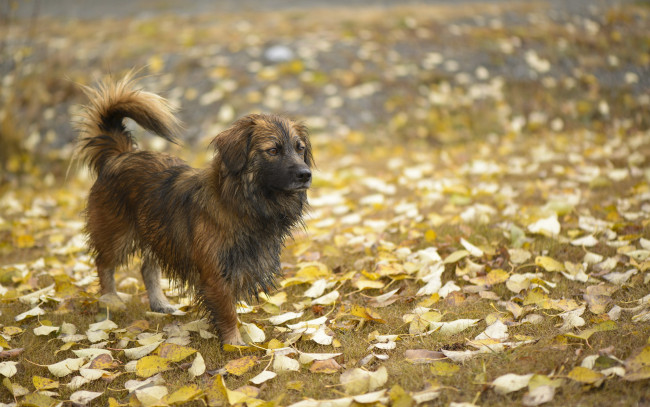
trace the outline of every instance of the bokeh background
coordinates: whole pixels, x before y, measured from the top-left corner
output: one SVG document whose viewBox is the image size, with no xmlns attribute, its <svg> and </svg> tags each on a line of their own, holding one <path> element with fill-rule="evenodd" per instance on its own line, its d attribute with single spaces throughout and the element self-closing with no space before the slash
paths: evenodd
<svg viewBox="0 0 650 407">
<path fill-rule="evenodd" d="M 420 143 L 418 148 L 436 148 L 449 143 L 462 143 L 474 138 L 501 137 L 510 133 L 531 135 L 561 132 L 577 128 L 599 132 L 621 127 L 612 117 L 625 117 L 625 127 L 647 129 L 649 119 L 648 2 L 631 1 L 352 1 L 196 1 L 180 3 L 165 1 L 74 1 L 4 1 L 0 7 L 0 75 L 3 81 L 0 96 L 0 162 L 4 186 L 36 180 L 58 182 L 71 155 L 75 134 L 71 125 L 84 98 L 79 88 L 109 76 L 118 78 L 130 69 L 141 69 L 143 88 L 163 94 L 179 107 L 179 114 L 185 125 L 185 146 L 204 150 L 208 141 L 236 117 L 255 111 L 278 112 L 306 121 L 311 130 L 346 149 L 366 143 Z"/>
</svg>

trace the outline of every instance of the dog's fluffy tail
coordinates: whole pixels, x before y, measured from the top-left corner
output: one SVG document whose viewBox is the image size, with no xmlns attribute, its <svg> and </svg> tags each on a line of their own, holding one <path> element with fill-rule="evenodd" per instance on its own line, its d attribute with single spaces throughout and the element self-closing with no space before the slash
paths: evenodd
<svg viewBox="0 0 650 407">
<path fill-rule="evenodd" d="M 96 88 L 84 87 L 84 91 L 90 100 L 81 116 L 81 120 L 76 127 L 80 134 L 77 155 L 82 161 L 86 163 L 95 174 L 99 174 L 109 159 L 122 153 L 135 150 L 137 145 L 131 134 L 126 129 L 123 123 L 125 117 L 131 118 L 144 128 L 167 140 L 175 143 L 175 135 L 179 128 L 179 123 L 174 114 L 174 110 L 166 100 L 158 95 L 137 89 L 133 77 L 133 73 L 129 73 L 120 82 L 102 82 Z"/>
</svg>

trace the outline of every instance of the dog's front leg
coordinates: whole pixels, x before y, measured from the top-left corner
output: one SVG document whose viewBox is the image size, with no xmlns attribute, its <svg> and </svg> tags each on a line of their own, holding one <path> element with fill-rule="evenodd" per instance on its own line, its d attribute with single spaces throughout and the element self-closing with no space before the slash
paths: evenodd
<svg viewBox="0 0 650 407">
<path fill-rule="evenodd" d="M 231 287 L 219 272 L 201 270 L 201 285 L 199 291 L 199 300 L 208 312 L 212 323 L 216 327 L 223 342 L 227 344 L 236 345 L 246 345 L 243 341 L 237 325 L 238 319 L 236 311 L 236 298 Z"/>
</svg>

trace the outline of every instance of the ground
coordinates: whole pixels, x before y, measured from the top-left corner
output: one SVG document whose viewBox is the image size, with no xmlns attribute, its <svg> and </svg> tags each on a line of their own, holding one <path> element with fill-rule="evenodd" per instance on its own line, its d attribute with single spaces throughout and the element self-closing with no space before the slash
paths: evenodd
<svg viewBox="0 0 650 407">
<path fill-rule="evenodd" d="M 115 12 L 93 2 L 77 10 L 36 2 L 2 2 L 0 122 L 0 347 L 0 403 L 45 406 L 65 402 L 95 405 L 326 405 L 418 405 L 648 405 L 650 369 L 650 9 L 647 2 L 411 2 L 400 4 L 365 1 L 356 3 L 270 2 L 261 11 L 252 2 L 225 2 L 222 10 L 208 2 L 197 2 L 184 9 L 162 2 L 127 2 Z M 239 116 L 254 112 L 282 113 L 305 122 L 310 129 L 316 164 L 306 228 L 295 231 L 282 256 L 284 275 L 276 291 L 254 303 L 240 305 L 241 329 L 251 347 L 224 347 L 186 299 L 168 292 L 186 315 L 150 314 L 137 259 L 116 274 L 120 291 L 129 295 L 125 309 L 100 301 L 93 260 L 82 233 L 84 200 L 93 179 L 72 162 L 74 123 L 85 99 L 80 87 L 107 77 L 118 78 L 132 68 L 140 69 L 140 86 L 170 99 L 184 123 L 182 146 L 171 146 L 131 125 L 142 148 L 170 151 L 200 168 L 210 161 L 209 141 Z"/>
</svg>

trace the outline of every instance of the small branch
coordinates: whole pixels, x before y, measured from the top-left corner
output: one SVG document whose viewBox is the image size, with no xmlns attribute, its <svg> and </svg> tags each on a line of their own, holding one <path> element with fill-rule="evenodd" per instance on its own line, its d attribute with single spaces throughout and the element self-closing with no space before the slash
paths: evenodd
<svg viewBox="0 0 650 407">
<path fill-rule="evenodd" d="M 0 351 L 0 359 L 7 359 L 18 356 L 19 355 L 24 351 L 24 348 L 17 348 L 13 349 L 4 351 Z"/>
</svg>

